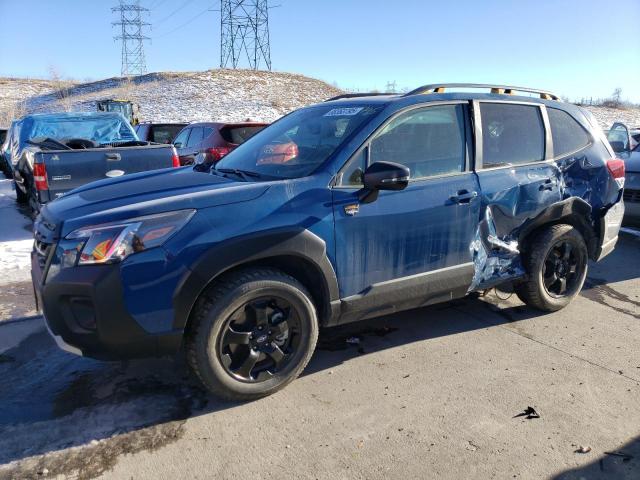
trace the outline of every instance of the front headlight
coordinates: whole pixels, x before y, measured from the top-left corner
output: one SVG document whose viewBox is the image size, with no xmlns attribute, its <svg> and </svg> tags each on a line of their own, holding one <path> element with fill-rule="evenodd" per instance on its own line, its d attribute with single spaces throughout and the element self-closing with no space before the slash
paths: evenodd
<svg viewBox="0 0 640 480">
<path fill-rule="evenodd" d="M 190 209 L 141 217 L 77 229 L 66 236 L 60 261 L 62 268 L 78 265 L 105 264 L 121 261 L 129 255 L 161 245 L 182 228 L 195 215 L 195 210 Z"/>
</svg>

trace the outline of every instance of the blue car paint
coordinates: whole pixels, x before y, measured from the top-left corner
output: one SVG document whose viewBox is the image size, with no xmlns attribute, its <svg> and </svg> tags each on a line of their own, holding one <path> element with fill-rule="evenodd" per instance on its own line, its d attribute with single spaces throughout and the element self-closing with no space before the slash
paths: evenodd
<svg viewBox="0 0 640 480">
<path fill-rule="evenodd" d="M 46 206 L 39 221 L 49 219 L 61 227 L 54 235 L 58 240 L 79 227 L 169 211 L 193 208 L 198 210 L 188 225 L 162 247 L 130 256 L 119 266 L 124 299 L 130 314 L 147 332 L 157 334 L 174 330 L 185 324 L 187 318 L 176 318 L 175 300 L 178 293 L 193 276 L 205 276 L 199 268 L 205 256 L 247 234 L 258 236 L 280 230 L 309 232 L 324 241 L 327 257 L 336 274 L 340 298 L 362 295 L 374 284 L 463 263 L 472 264 L 475 270 L 468 290 L 480 290 L 523 274 L 518 247 L 519 233 L 551 206 L 573 196 L 586 199 L 600 216 L 619 199 L 619 192 L 601 164 L 592 165 L 584 160 L 607 149 L 597 141 L 576 157 L 526 166 L 475 171 L 449 178 L 443 177 L 412 182 L 406 190 L 398 192 L 381 192 L 379 201 L 359 205 L 358 215 L 349 217 L 344 207 L 357 202 L 357 189 L 330 188 L 334 175 L 356 151 L 391 115 L 411 105 L 454 100 L 504 100 L 500 95 L 430 94 L 399 98 L 366 98 L 366 104 L 379 104 L 385 107 L 358 131 L 312 175 L 298 179 L 261 182 L 243 182 L 195 172 L 188 168 L 149 172 L 89 184 Z M 481 193 L 465 205 L 451 203 L 450 198 L 458 189 Z M 567 110 L 581 121 L 585 117 L 567 105 Z M 534 103 L 552 103 L 544 100 L 523 98 Z M 336 102 L 341 105 L 359 104 L 351 100 Z M 193 291 L 194 300 L 201 292 Z"/>
</svg>

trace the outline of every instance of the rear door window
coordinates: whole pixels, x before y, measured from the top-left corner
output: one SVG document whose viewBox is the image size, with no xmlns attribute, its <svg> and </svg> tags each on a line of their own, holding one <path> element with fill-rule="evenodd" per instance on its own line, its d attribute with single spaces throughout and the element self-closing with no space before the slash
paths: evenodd
<svg viewBox="0 0 640 480">
<path fill-rule="evenodd" d="M 197 146 L 202 142 L 203 136 L 203 128 L 201 127 L 195 127 L 191 129 L 191 133 L 187 142 L 187 147 L 193 147 Z"/>
<path fill-rule="evenodd" d="M 539 106 L 504 103 L 490 103 L 480 102 L 480 109 L 482 125 L 483 168 L 490 168 L 503 166 L 525 164 L 543 160 L 545 156 L 545 131 Z"/>
<path fill-rule="evenodd" d="M 557 157 L 576 152 L 585 147 L 590 143 L 590 137 L 582 126 L 569 114 L 565 111 L 553 108 L 547 108 L 548 115 L 552 134 L 554 156 Z"/>
</svg>

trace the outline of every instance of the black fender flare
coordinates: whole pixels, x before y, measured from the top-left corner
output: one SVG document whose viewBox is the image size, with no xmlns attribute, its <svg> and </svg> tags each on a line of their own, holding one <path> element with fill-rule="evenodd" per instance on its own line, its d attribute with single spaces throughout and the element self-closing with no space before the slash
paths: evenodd
<svg viewBox="0 0 640 480">
<path fill-rule="evenodd" d="M 527 244 L 527 240 L 532 232 L 543 226 L 559 223 L 564 220 L 568 223 L 579 229 L 585 240 L 590 256 L 594 255 L 595 250 L 598 244 L 599 234 L 594 225 L 594 220 L 592 216 L 592 206 L 580 197 L 571 197 L 556 203 L 549 206 L 529 222 L 523 225 L 518 235 L 519 243 L 526 248 Z"/>
<path fill-rule="evenodd" d="M 338 282 L 334 269 L 327 255 L 325 241 L 307 229 L 297 229 L 283 229 L 256 233 L 227 240 L 209 250 L 193 264 L 178 286 L 173 298 L 174 312 L 173 329 L 184 329 L 194 306 L 198 298 L 207 286 L 226 272 L 241 266 L 259 262 L 268 263 L 269 259 L 288 257 L 298 259 L 303 263 L 313 265 L 318 277 L 322 278 L 321 286 L 323 305 L 318 306 L 325 314 L 321 322 L 326 323 L 327 317 L 333 315 L 332 306 L 339 298 Z"/>
</svg>

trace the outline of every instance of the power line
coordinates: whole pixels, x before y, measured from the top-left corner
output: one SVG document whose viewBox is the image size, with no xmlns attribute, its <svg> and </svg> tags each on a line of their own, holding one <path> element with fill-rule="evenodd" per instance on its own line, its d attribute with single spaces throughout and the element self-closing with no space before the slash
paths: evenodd
<svg viewBox="0 0 640 480">
<path fill-rule="evenodd" d="M 199 18 L 204 14 L 209 11 L 213 11 L 212 6 L 200 12 L 196 15 L 184 23 L 170 30 L 159 35 L 154 35 L 154 39 L 162 38 L 171 34 L 181 29 L 190 24 Z"/>
<path fill-rule="evenodd" d="M 120 34 L 114 36 L 114 40 L 122 40 L 121 55 L 121 76 L 138 75 L 146 73 L 146 62 L 144 50 L 144 41 L 150 39 L 143 34 L 143 29 L 151 24 L 142 21 L 142 13 L 148 13 L 148 9 L 140 6 L 140 0 L 119 0 L 119 5 L 111 9 L 113 13 L 119 13 L 121 19 L 116 22 L 112 22 L 112 26 L 120 27 Z"/>
<path fill-rule="evenodd" d="M 186 6 L 195 0 L 185 0 L 179 7 L 173 11 L 168 15 L 164 17 L 159 20 L 153 22 L 157 25 L 164 22 L 172 17 Z"/>
</svg>

